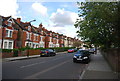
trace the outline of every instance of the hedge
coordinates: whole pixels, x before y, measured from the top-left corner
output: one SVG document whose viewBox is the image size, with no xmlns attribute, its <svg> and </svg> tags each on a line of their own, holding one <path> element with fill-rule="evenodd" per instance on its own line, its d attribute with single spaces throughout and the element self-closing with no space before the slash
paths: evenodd
<svg viewBox="0 0 120 81">
<path fill-rule="evenodd" d="M 56 52 L 60 52 L 67 51 L 69 49 L 76 48 L 74 47 L 56 47 L 44 48 L 35 48 L 23 47 L 25 48 L 13 49 L 2 49 L 2 52 L 12 52 L 13 50 L 14 53 L 18 53 L 18 51 L 24 51 L 28 49 L 36 50 L 37 49 L 43 50 L 46 49 L 52 49 L 56 51 Z"/>
</svg>

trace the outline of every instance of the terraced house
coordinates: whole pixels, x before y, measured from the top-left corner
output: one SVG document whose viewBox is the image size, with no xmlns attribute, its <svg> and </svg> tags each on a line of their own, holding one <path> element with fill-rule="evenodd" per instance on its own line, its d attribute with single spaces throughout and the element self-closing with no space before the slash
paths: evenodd
<svg viewBox="0 0 120 81">
<path fill-rule="evenodd" d="M 15 19 L 11 17 L 12 16 L 6 17 L 0 16 L 0 22 L 1 20 L 0 27 L 0 48 L 7 49 L 19 48 L 28 46 L 32 48 L 37 48 L 41 47 L 45 48 L 52 47 L 72 47 L 72 46 L 75 41 L 81 41 L 79 40 L 74 38 L 68 37 L 62 34 L 61 34 L 51 31 L 48 30 L 43 27 L 42 23 L 38 26 L 40 27 L 36 27 L 30 24 L 32 23 L 28 22 L 23 22 L 22 23 L 21 18 L 19 18 Z"/>
</svg>

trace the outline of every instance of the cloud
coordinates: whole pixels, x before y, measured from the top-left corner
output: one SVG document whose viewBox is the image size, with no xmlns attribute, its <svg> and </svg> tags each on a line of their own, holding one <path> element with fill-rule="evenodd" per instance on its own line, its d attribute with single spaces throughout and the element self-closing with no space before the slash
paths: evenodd
<svg viewBox="0 0 120 81">
<path fill-rule="evenodd" d="M 42 16 L 47 16 L 47 8 L 40 3 L 36 2 L 32 4 L 32 7 L 35 11 L 39 12 Z"/>
<path fill-rule="evenodd" d="M 0 15 L 5 16 L 10 16 L 11 14 L 12 17 L 16 17 L 20 12 L 21 11 L 17 11 L 19 7 L 18 3 L 17 5 L 17 0 L 1 0 L 0 3 Z"/>
<path fill-rule="evenodd" d="M 73 38 L 77 36 L 77 32 L 76 34 L 77 29 L 76 29 L 72 26 L 59 27 L 49 27 L 51 26 L 47 27 L 47 29 L 53 31 L 57 33 L 63 34 L 69 37 L 73 37 Z"/>
<path fill-rule="evenodd" d="M 50 16 L 50 20 L 56 25 L 53 25 L 57 27 L 58 26 L 73 25 L 78 17 L 78 14 L 74 12 L 68 11 L 63 10 L 65 9 L 57 9 L 57 11 L 51 14 L 53 15 Z"/>
</svg>

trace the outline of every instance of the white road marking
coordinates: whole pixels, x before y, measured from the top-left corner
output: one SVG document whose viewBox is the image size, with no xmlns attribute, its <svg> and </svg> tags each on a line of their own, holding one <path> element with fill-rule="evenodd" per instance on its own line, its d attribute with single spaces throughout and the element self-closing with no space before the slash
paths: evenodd
<svg viewBox="0 0 120 81">
<path fill-rule="evenodd" d="M 71 61 L 72 60 L 68 60 L 66 61 L 65 61 L 61 63 L 54 66 L 48 68 L 44 70 L 34 74 L 25 78 L 26 79 L 34 79 L 41 74 L 51 70 L 61 66 L 62 65 L 66 63 Z"/>
<path fill-rule="evenodd" d="M 22 68 L 33 66 L 39 64 L 45 63 L 47 61 L 43 61 L 43 62 L 36 63 L 23 66 L 19 67 Z"/>
<path fill-rule="evenodd" d="M 24 68 L 32 66 L 39 64 L 45 63 L 46 62 L 50 62 L 48 61 L 44 61 L 42 62 L 36 63 L 23 66 L 19 67 L 22 68 Z M 58 60 L 63 58 L 67 58 L 65 57 L 60 57 L 58 58 L 53 59 L 50 61 Z"/>
</svg>

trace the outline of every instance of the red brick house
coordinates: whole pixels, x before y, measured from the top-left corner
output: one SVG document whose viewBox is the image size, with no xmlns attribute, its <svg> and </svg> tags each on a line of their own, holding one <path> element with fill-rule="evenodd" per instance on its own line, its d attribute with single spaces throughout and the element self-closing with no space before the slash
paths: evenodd
<svg viewBox="0 0 120 81">
<path fill-rule="evenodd" d="M 15 24 L 11 16 L 7 17 L 3 17 L 2 15 L 2 24 L 0 28 L 1 32 L 2 37 L 1 35 L 0 39 L 2 40 L 1 43 L 1 48 L 6 49 L 10 49 L 17 48 L 17 41 L 18 35 L 17 37 L 18 32 L 18 28 L 13 24 Z"/>
<path fill-rule="evenodd" d="M 15 19 L 11 17 L 12 16 L 6 17 L 0 16 L 0 21 L 1 19 L 2 23 L 0 23 L 0 48 L 7 49 L 20 48 L 28 46 L 32 48 L 37 48 L 41 47 L 45 48 L 52 47 L 72 47 L 73 42 L 77 40 L 74 38 L 68 37 L 62 34 L 61 34 L 51 31 L 48 30 L 43 27 L 42 23 L 38 26 L 40 27 L 36 27 L 30 24 L 32 23 L 28 22 L 23 22 L 22 23 L 21 18 L 19 18 Z"/>
</svg>

